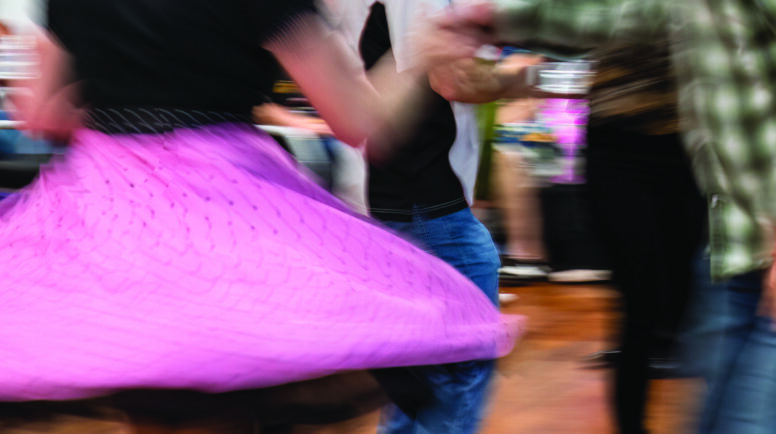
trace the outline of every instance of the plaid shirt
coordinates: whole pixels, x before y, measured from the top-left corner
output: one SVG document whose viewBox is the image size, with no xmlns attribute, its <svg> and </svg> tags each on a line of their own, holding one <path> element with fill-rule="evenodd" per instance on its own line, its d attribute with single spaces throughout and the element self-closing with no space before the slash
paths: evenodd
<svg viewBox="0 0 776 434">
<path fill-rule="evenodd" d="M 682 127 L 685 140 L 699 182 L 709 198 L 712 274 L 718 279 L 770 266 L 773 240 L 772 230 L 776 216 L 776 38 L 776 0 L 492 0 L 498 9 L 497 34 L 503 41 L 570 52 L 589 49 L 617 41 L 651 42 L 668 36 L 672 43 L 672 58 L 678 79 L 680 110 L 686 124 Z"/>
</svg>

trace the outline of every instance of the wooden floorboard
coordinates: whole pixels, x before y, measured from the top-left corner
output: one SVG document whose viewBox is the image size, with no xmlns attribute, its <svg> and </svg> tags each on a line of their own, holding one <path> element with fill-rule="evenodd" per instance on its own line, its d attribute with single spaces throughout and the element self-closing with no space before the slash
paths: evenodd
<svg viewBox="0 0 776 434">
<path fill-rule="evenodd" d="M 586 355 L 610 346 L 610 341 L 618 323 L 616 309 L 618 301 L 617 294 L 605 285 L 569 285 L 537 284 L 531 286 L 502 289 L 520 296 L 520 299 L 501 308 L 505 313 L 526 315 L 529 319 L 527 332 L 513 353 L 500 361 L 491 408 L 483 429 L 483 434 L 605 434 L 615 433 L 611 422 L 608 392 L 610 371 L 590 368 L 583 361 Z M 653 382 L 648 424 L 653 434 L 678 434 L 689 432 L 694 420 L 699 384 L 694 380 L 663 380 Z M 377 418 L 374 414 L 358 420 L 325 428 L 297 429 L 296 434 L 373 433 Z"/>
</svg>

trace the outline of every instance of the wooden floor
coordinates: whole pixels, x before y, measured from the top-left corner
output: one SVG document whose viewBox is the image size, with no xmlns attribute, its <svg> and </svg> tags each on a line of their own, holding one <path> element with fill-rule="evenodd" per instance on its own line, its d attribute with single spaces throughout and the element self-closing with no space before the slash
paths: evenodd
<svg viewBox="0 0 776 434">
<path fill-rule="evenodd" d="M 520 300 L 503 308 L 504 312 L 526 314 L 530 320 L 528 333 L 515 352 L 500 362 L 501 374 L 493 408 L 484 431 L 489 434 L 536 433 L 603 434 L 613 432 L 608 396 L 609 370 L 591 369 L 583 362 L 585 355 L 611 346 L 610 342 L 618 321 L 615 309 L 618 295 L 608 287 L 601 285 L 544 285 L 527 288 L 515 288 L 514 292 L 520 295 Z M 699 385 L 697 381 L 683 380 L 663 380 L 654 382 L 648 426 L 656 434 L 678 434 L 690 431 L 694 418 Z"/>
<path fill-rule="evenodd" d="M 616 293 L 604 285 L 563 285 L 540 284 L 529 287 L 505 288 L 501 291 L 518 294 L 520 299 L 501 308 L 505 313 L 526 315 L 529 319 L 528 331 L 513 353 L 501 361 L 492 406 L 482 434 L 604 434 L 615 433 L 611 423 L 608 399 L 608 370 L 590 369 L 583 362 L 585 355 L 608 347 L 611 334 L 617 323 L 614 307 L 617 300 Z M 694 419 L 699 385 L 695 380 L 662 380 L 654 382 L 648 425 L 653 434 L 678 434 L 689 432 Z M 298 429 L 297 434 L 373 433 L 377 419 L 374 414 L 360 420 L 323 429 Z"/>
<path fill-rule="evenodd" d="M 503 289 L 519 295 L 520 299 L 503 307 L 505 313 L 526 315 L 529 319 L 528 331 L 513 353 L 500 361 L 492 405 L 483 430 L 483 434 L 543 434 L 547 433 L 580 434 L 612 434 L 607 396 L 608 370 L 587 369 L 582 361 L 585 355 L 610 346 L 607 342 L 617 320 L 613 307 L 616 301 L 616 294 L 604 285 L 564 285 L 538 284 L 533 286 Z M 679 434 L 687 432 L 695 413 L 697 392 L 700 386 L 693 380 L 663 380 L 655 382 L 649 424 L 653 434 Z M 377 414 L 371 414 L 359 419 L 340 424 L 323 427 L 297 427 L 293 434 L 374 434 L 377 421 Z M 127 427 L 115 423 L 101 423 L 86 421 L 74 421 L 69 424 L 70 429 L 56 432 L 113 434 L 127 431 Z"/>
</svg>

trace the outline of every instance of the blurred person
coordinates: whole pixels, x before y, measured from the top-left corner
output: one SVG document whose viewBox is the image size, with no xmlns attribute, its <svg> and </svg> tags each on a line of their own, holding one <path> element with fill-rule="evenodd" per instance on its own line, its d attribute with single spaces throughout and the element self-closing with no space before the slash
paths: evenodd
<svg viewBox="0 0 776 434">
<path fill-rule="evenodd" d="M 494 65 L 479 61 L 465 60 L 432 68 L 423 84 L 433 93 L 431 99 L 416 114 L 416 122 L 390 161 L 370 162 L 368 169 L 367 193 L 370 215 L 456 268 L 478 286 L 495 306 L 499 302 L 498 283 L 499 256 L 489 232 L 475 217 L 470 209 L 477 169 L 480 143 L 474 104 L 527 93 L 523 75 L 525 66 L 538 62 L 538 56 L 523 56 L 507 64 Z M 383 410 L 379 433 L 474 433 L 480 425 L 495 365 L 493 361 L 475 361 L 464 363 L 418 367 L 411 369 L 422 385 L 431 391 L 435 399 L 420 408 L 414 418 L 394 405 Z M 387 52 L 395 58 L 398 71 L 405 74 L 412 68 L 411 53 L 417 49 L 412 38 L 416 30 L 436 12 L 448 5 L 448 1 L 420 0 L 343 2 L 331 5 L 342 31 L 359 50 L 367 70 L 372 69 Z"/>
<path fill-rule="evenodd" d="M 0 130 L 0 154 L 8 154 L 12 152 L 16 138 L 14 133 L 9 134 L 8 130 Z M 2 88 L 2 107 L 0 107 L 0 120 L 9 120 L 6 111 L 5 95 L 6 91 L 5 89 L 8 85 L 7 79 L 0 77 L 0 88 Z M 0 21 L 0 39 L 12 35 L 11 31 L 8 25 Z"/>
<path fill-rule="evenodd" d="M 212 407 L 182 398 L 189 391 L 224 394 L 225 403 L 245 403 L 244 390 L 286 385 L 344 371 L 493 359 L 509 352 L 519 329 L 519 318 L 502 316 L 480 289 L 448 265 L 355 214 L 297 170 L 289 155 L 251 123 L 251 110 L 267 93 L 272 78 L 265 69 L 274 56 L 287 70 L 340 139 L 355 146 L 368 138 L 371 158 L 385 158 L 412 118 L 425 93 L 418 84 L 430 66 L 473 50 L 471 46 L 448 47 L 431 41 L 444 34 L 430 34 L 413 71 L 398 77 L 391 64 L 372 70 L 370 83 L 356 58 L 329 29 L 311 0 L 263 1 L 49 0 L 47 25 L 56 42 L 45 41 L 40 80 L 34 83 L 32 97 L 18 102 L 28 128 L 48 132 L 70 131 L 68 152 L 43 169 L 38 180 L 1 208 L 0 225 L 3 301 L 0 305 L 0 401 L 66 401 L 111 396 L 108 401 L 149 408 L 172 406 L 195 417 Z"/>
<path fill-rule="evenodd" d="M 537 183 L 534 179 L 530 166 L 519 148 L 498 143 L 496 127 L 511 124 L 522 124 L 535 122 L 542 100 L 531 96 L 524 96 L 520 98 L 503 98 L 493 102 L 483 104 L 478 108 L 483 147 L 483 153 L 475 191 L 477 199 L 494 200 L 493 206 L 498 210 L 504 230 L 501 250 L 502 272 L 507 268 L 526 266 L 526 270 L 546 261 L 541 233 L 542 229 Z M 519 64 L 523 62 L 527 53 L 513 50 L 507 47 L 501 51 L 500 64 L 505 65 L 515 62 Z"/>
<path fill-rule="evenodd" d="M 310 113 L 285 106 L 283 100 L 279 101 L 275 98 L 267 97 L 266 101 L 252 108 L 252 120 L 263 130 L 271 135 L 285 150 L 289 152 L 304 170 L 309 170 L 311 176 L 320 185 L 328 191 L 333 192 L 332 168 L 334 164 L 331 150 L 328 145 L 333 134 L 329 126 L 310 109 Z M 274 81 L 272 96 L 274 97 L 278 89 L 286 85 L 288 77 L 284 75 L 281 79 Z M 305 100 L 298 91 L 298 86 L 293 86 L 300 100 Z"/>
<path fill-rule="evenodd" d="M 535 266 L 548 262 L 542 237 L 542 230 L 541 208 L 539 198 L 539 186 L 532 173 L 530 165 L 521 153 L 506 146 L 501 146 L 493 151 L 493 160 L 492 187 L 498 208 L 502 212 L 506 238 L 502 260 L 504 266 L 501 271 L 503 276 L 528 276 L 532 274 L 542 276 L 542 269 Z M 499 106 L 495 125 L 502 124 L 530 122 L 535 120 L 541 100 L 532 97 L 506 101 Z M 511 61 L 508 56 L 504 61 Z"/>
<path fill-rule="evenodd" d="M 291 127 L 310 131 L 320 136 L 325 137 L 333 136 L 332 130 L 324 121 L 310 116 L 298 114 L 291 111 L 284 107 L 273 102 L 267 102 L 253 108 L 253 120 L 260 125 L 270 125 Z"/>
<path fill-rule="evenodd" d="M 13 35 L 13 32 L 11 30 L 10 26 L 6 23 L 2 21 L 0 21 L 0 38 L 5 38 Z M 3 86 L 7 86 L 7 80 L 5 79 L 0 79 L 0 85 Z"/>
<path fill-rule="evenodd" d="M 326 137 L 333 136 L 333 132 L 326 122 L 321 119 L 310 105 L 309 100 L 304 96 L 299 87 L 283 69 L 281 65 L 276 65 L 272 89 L 261 104 L 254 107 L 253 112 L 254 121 L 260 125 L 267 125 L 286 126 L 310 131 L 320 136 Z"/>
<path fill-rule="evenodd" d="M 650 44 L 619 44 L 595 51 L 590 57 L 598 61 L 598 69 L 590 94 L 590 114 L 587 133 L 586 172 L 592 219 L 613 272 L 613 282 L 621 293 L 622 325 L 619 331 L 617 350 L 598 354 L 599 358 L 607 356 L 613 358 L 614 376 L 613 394 L 616 418 L 620 433 L 643 432 L 649 377 L 678 375 L 680 350 L 676 345 L 691 293 L 694 255 L 701 246 L 705 224 L 705 203 L 695 181 L 680 136 L 675 83 L 671 68 L 667 43 L 655 42 Z"/>
<path fill-rule="evenodd" d="M 274 82 L 273 90 L 264 103 L 253 108 L 253 117 L 255 122 L 263 127 L 274 126 L 293 128 L 292 132 L 274 131 L 282 136 L 280 144 L 295 156 L 297 160 L 312 170 L 319 178 L 320 184 L 360 214 L 367 214 L 365 186 L 365 165 L 362 146 L 352 147 L 337 140 L 328 124 L 318 116 L 298 87 L 279 66 L 279 78 Z M 318 137 L 314 138 L 303 133 L 308 131 Z"/>
<path fill-rule="evenodd" d="M 460 10 L 448 17 L 447 28 L 472 29 L 490 28 L 481 42 L 509 42 L 569 54 L 619 41 L 646 42 L 669 37 L 672 65 L 677 74 L 683 141 L 692 161 L 696 177 L 709 205 L 709 236 L 711 276 L 714 280 L 723 282 L 725 293 L 708 304 L 703 300 L 696 302 L 712 308 L 704 326 L 711 322 L 726 343 L 721 349 L 721 366 L 716 368 L 702 426 L 703 432 L 724 433 L 763 433 L 776 431 L 776 334 L 772 325 L 776 314 L 776 274 L 773 270 L 773 225 L 776 203 L 776 129 L 774 87 L 776 64 L 772 54 L 776 48 L 776 3 L 761 1 L 752 2 L 695 0 L 676 1 L 591 0 L 581 1 L 496 0 Z M 713 354 L 698 354 L 703 358 L 714 359 Z"/>
<path fill-rule="evenodd" d="M 32 37 L 19 32 L 17 28 L 0 21 L 0 39 L 2 43 L 0 65 L 0 121 L 12 120 L 12 113 L 14 109 L 11 99 L 15 92 L 23 92 L 23 85 L 26 78 L 25 74 L 32 66 L 32 60 L 34 56 L 34 49 L 27 41 L 33 41 Z M 0 130 L 0 159 L 7 160 L 45 160 L 49 154 L 57 151 L 56 147 L 47 140 L 25 134 L 18 129 L 9 125 Z M 24 182 L 28 181 L 27 177 L 35 165 L 30 163 L 30 170 L 21 170 L 20 166 L 13 169 L 12 181 L 6 179 L 4 187 L 11 187 L 18 183 L 16 173 L 20 171 L 25 172 L 19 181 Z M 20 64 L 25 65 L 23 70 Z"/>
</svg>

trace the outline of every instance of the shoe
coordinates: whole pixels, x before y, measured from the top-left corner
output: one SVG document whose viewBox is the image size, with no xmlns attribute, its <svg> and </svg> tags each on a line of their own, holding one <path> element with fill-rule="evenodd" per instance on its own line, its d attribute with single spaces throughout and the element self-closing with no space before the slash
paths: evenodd
<svg viewBox="0 0 776 434">
<path fill-rule="evenodd" d="M 648 375 L 650 379 L 671 379 L 682 378 L 692 376 L 685 373 L 684 365 L 676 358 L 655 357 L 650 358 Z"/>
<path fill-rule="evenodd" d="M 603 282 L 611 280 L 611 271 L 607 270 L 572 269 L 570 270 L 559 271 L 550 273 L 547 277 L 549 281 L 560 283 L 582 283 Z"/>
<path fill-rule="evenodd" d="M 679 359 L 668 357 L 651 357 L 649 361 L 647 377 L 653 379 L 666 379 L 683 378 L 691 376 L 685 372 L 684 366 Z M 621 351 L 616 349 L 614 350 L 604 350 L 593 353 L 584 358 L 584 362 L 592 369 L 605 369 L 614 368 L 621 359 Z"/>
<path fill-rule="evenodd" d="M 522 265 L 543 266 L 547 266 L 547 261 L 539 257 L 530 258 L 522 257 L 515 257 L 513 256 L 499 255 L 502 266 L 518 266 Z"/>
<path fill-rule="evenodd" d="M 539 266 L 523 265 L 517 265 L 515 266 L 504 266 L 499 269 L 499 273 L 502 274 L 529 279 L 545 279 L 548 274 L 545 268 Z"/>
<path fill-rule="evenodd" d="M 509 304 L 518 300 L 519 300 L 519 296 L 515 294 L 507 293 L 499 293 L 498 297 L 499 299 L 499 304 L 503 306 L 504 305 Z"/>
<path fill-rule="evenodd" d="M 594 368 L 613 368 L 618 362 L 621 355 L 621 351 L 617 349 L 612 350 L 602 350 L 588 355 L 584 358 L 584 362 L 590 365 Z"/>
<path fill-rule="evenodd" d="M 521 265 L 514 265 L 510 266 L 504 266 L 499 269 L 499 284 L 502 286 L 517 286 L 527 283 L 546 280 L 547 276 L 547 270 L 541 266 Z"/>
</svg>

